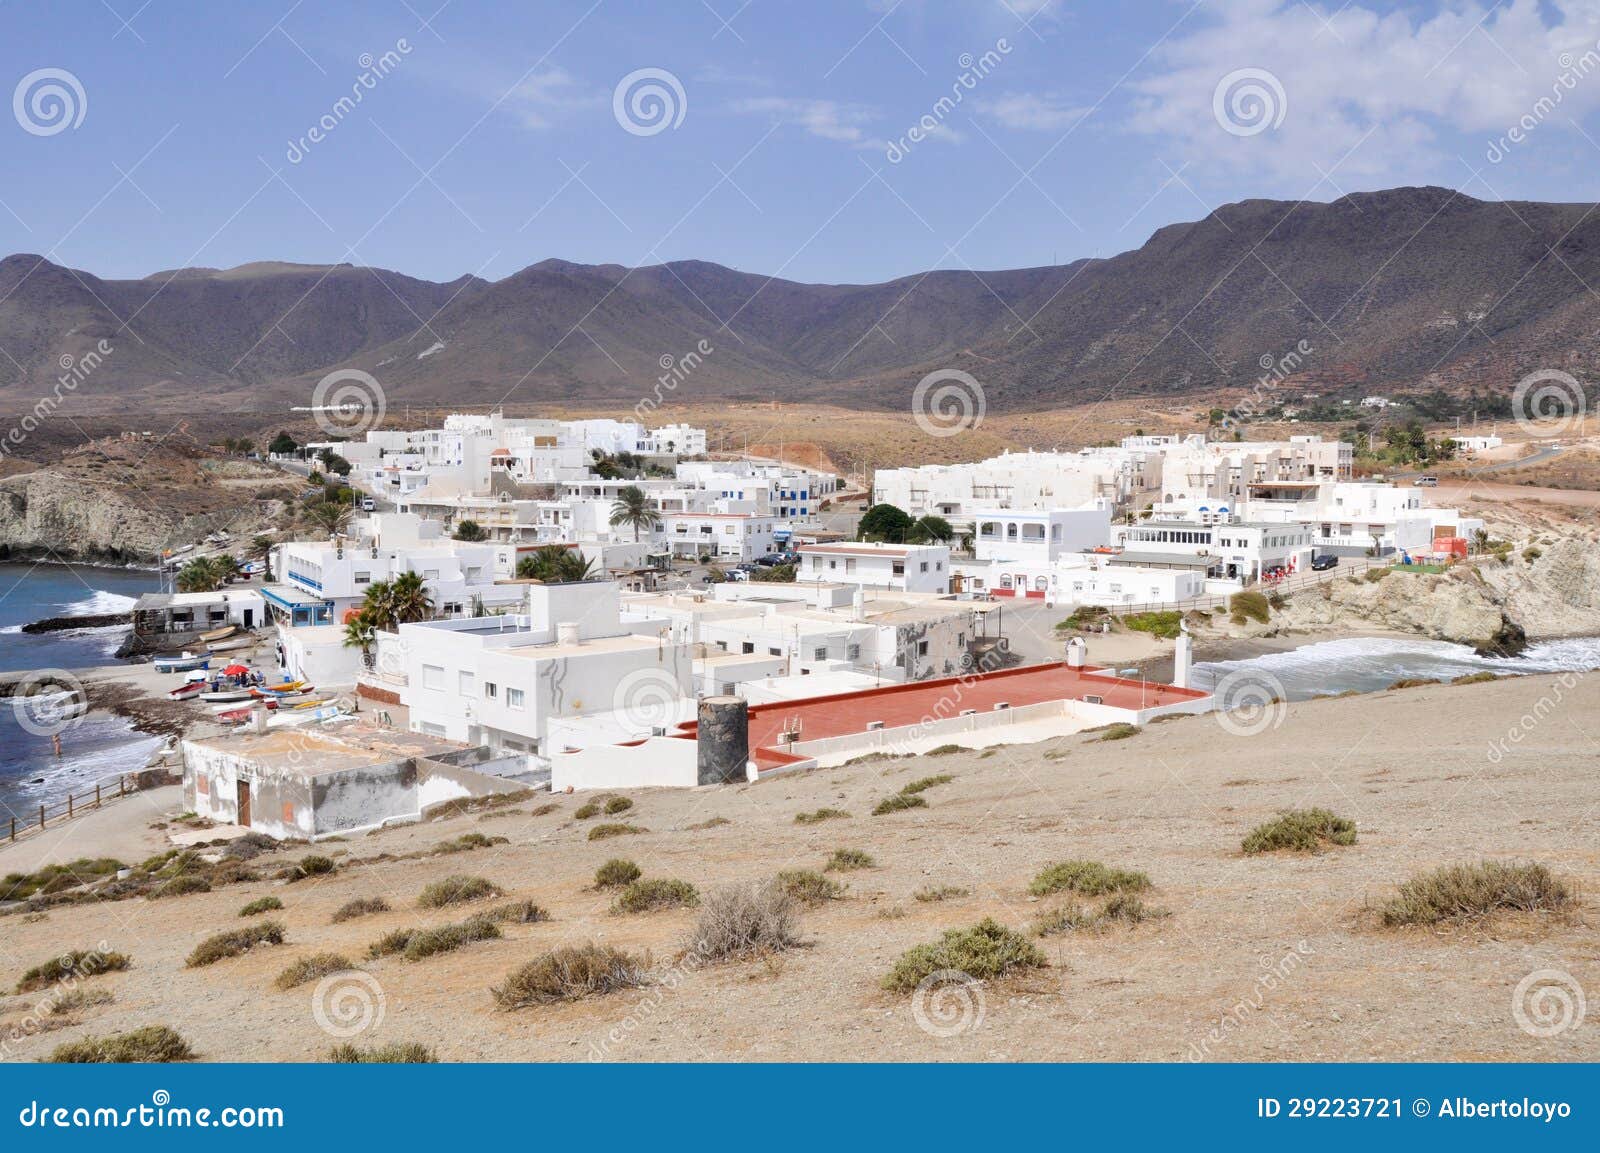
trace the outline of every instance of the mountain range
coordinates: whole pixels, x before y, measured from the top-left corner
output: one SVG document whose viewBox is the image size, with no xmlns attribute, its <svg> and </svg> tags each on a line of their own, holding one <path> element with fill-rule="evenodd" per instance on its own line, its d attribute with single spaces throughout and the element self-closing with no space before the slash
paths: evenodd
<svg viewBox="0 0 1600 1153">
<path fill-rule="evenodd" d="M 919 379 L 935 369 L 960 369 L 981 382 L 989 406 L 1023 411 L 1119 396 L 1206 396 L 1249 386 L 1291 352 L 1296 384 L 1372 391 L 1433 385 L 1505 391 L 1533 368 L 1560 368 L 1582 375 L 1600 353 L 1600 217 L 1594 205 L 1480 201 L 1449 189 L 1424 187 L 1348 195 L 1329 203 L 1252 200 L 1221 206 L 1200 220 L 1161 228 L 1140 248 L 1109 258 L 1015 270 L 939 270 L 873 285 L 809 285 L 691 260 L 638 268 L 546 260 L 493 283 L 470 275 L 443 284 L 360 266 L 257 263 L 226 270 L 190 268 L 113 281 L 23 253 L 0 262 L 0 411 L 26 411 L 102 339 L 111 350 L 73 389 L 83 403 L 105 411 L 192 407 L 199 398 L 212 410 L 268 411 L 307 401 L 318 378 L 339 367 L 370 372 L 393 403 L 620 405 L 656 392 L 666 364 L 698 359 L 663 395 L 690 402 L 773 398 L 887 408 L 903 407 Z"/>
</svg>

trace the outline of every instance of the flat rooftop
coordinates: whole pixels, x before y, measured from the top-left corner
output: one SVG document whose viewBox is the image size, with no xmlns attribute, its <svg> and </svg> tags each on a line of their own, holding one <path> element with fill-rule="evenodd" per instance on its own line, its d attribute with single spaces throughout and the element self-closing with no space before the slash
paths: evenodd
<svg viewBox="0 0 1600 1153">
<path fill-rule="evenodd" d="M 381 727 L 358 718 L 331 726 L 319 725 L 272 729 L 259 733 L 243 731 L 189 739 L 187 743 L 256 762 L 262 769 L 313 777 L 419 757 L 432 757 L 461 750 L 468 746 L 425 734 Z"/>
<path fill-rule="evenodd" d="M 659 649 L 663 643 L 659 637 L 634 634 L 623 634 L 615 636 L 593 638 L 570 643 L 553 642 L 541 644 L 521 645 L 495 650 L 497 655 L 527 659 L 544 660 L 588 654 L 611 653 Z"/>
</svg>

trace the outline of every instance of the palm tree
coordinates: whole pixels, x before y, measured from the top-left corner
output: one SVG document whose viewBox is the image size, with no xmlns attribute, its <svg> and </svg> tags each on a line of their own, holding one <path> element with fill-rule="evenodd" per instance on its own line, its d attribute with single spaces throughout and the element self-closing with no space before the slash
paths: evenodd
<svg viewBox="0 0 1600 1153">
<path fill-rule="evenodd" d="M 211 558 L 196 558 L 186 563 L 177 575 L 176 586 L 179 592 L 204 592 L 213 591 L 220 587 L 223 577 L 219 567 Z"/>
<path fill-rule="evenodd" d="M 609 518 L 609 524 L 614 527 L 628 525 L 633 528 L 635 541 L 639 540 L 640 528 L 653 529 L 659 525 L 662 519 L 659 513 L 649 505 L 647 494 L 637 486 L 629 485 L 619 490 Z"/>
<path fill-rule="evenodd" d="M 361 650 L 364 665 L 371 667 L 372 663 L 371 648 L 375 640 L 375 631 L 374 622 L 364 609 L 346 622 L 343 643 L 347 647 L 357 647 Z"/>
<path fill-rule="evenodd" d="M 479 542 L 487 539 L 488 533 L 476 521 L 468 519 L 461 521 L 453 535 L 455 540 L 466 542 Z"/>
<path fill-rule="evenodd" d="M 264 535 L 257 535 L 251 540 L 249 556 L 253 559 L 258 560 L 264 564 L 269 563 L 274 543 L 271 537 Z"/>
<path fill-rule="evenodd" d="M 393 630 L 396 623 L 393 587 L 389 581 L 376 581 L 368 585 L 364 597 L 361 613 L 375 629 Z"/>
<path fill-rule="evenodd" d="M 312 523 L 323 528 L 331 535 L 339 534 L 347 528 L 352 514 L 351 505 L 325 500 L 309 505 L 305 510 L 305 514 Z"/>
<path fill-rule="evenodd" d="M 240 563 L 237 558 L 230 554 L 220 554 L 210 559 L 218 576 L 220 584 L 230 583 L 240 575 Z"/>
<path fill-rule="evenodd" d="M 587 560 L 576 550 L 557 545 L 547 545 L 536 550 L 533 554 L 520 559 L 516 570 L 518 579 L 535 579 L 547 584 L 580 582 L 592 579 L 593 560 Z"/>
<path fill-rule="evenodd" d="M 394 619 L 397 624 L 428 620 L 434 616 L 435 604 L 428 592 L 422 576 L 415 572 L 407 571 L 394 578 L 391 584 L 391 593 Z"/>
</svg>

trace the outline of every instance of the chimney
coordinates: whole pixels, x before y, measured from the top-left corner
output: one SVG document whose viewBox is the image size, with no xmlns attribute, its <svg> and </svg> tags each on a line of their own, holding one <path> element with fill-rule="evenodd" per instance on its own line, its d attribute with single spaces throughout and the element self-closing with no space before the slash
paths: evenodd
<svg viewBox="0 0 1600 1153">
<path fill-rule="evenodd" d="M 743 698 L 733 695 L 706 696 L 699 701 L 697 716 L 697 784 L 702 785 L 745 782 L 748 778 L 746 766 L 749 758 L 748 705 Z"/>
<path fill-rule="evenodd" d="M 581 643 L 579 633 L 579 625 L 575 622 L 557 622 L 556 627 L 556 638 L 558 643 L 564 645 L 577 645 Z"/>
</svg>

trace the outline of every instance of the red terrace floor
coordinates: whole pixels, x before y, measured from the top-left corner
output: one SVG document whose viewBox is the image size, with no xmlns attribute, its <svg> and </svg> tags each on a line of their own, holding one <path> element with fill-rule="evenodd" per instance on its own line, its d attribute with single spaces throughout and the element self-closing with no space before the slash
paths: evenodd
<svg viewBox="0 0 1600 1153">
<path fill-rule="evenodd" d="M 1209 694 L 1165 684 L 1119 678 L 1099 668 L 1071 669 L 1062 662 L 1000 671 L 960 678 L 948 678 L 895 685 L 871 690 L 755 706 L 749 710 L 749 744 L 762 768 L 793 758 L 775 749 L 781 735 L 798 716 L 803 742 L 865 731 L 869 722 L 881 721 L 887 729 L 916 725 L 929 718 L 953 716 L 965 709 L 989 712 L 996 703 L 1008 702 L 1013 708 L 1098 694 L 1106 705 L 1133 710 L 1202 699 Z M 695 733 L 694 721 L 679 726 L 686 737 Z"/>
</svg>

